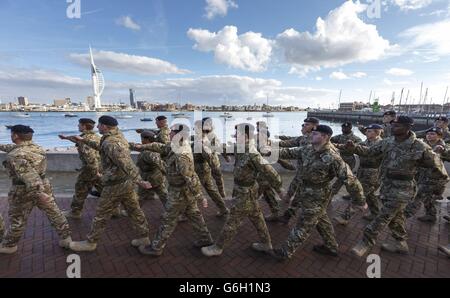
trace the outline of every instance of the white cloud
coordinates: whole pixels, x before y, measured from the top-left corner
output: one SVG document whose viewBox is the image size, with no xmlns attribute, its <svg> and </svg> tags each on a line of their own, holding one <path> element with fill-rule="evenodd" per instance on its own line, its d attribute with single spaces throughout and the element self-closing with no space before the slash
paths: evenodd
<svg viewBox="0 0 450 298">
<path fill-rule="evenodd" d="M 141 26 L 136 23 L 131 17 L 132 16 L 122 16 L 116 20 L 116 24 L 135 31 L 139 31 L 141 28 Z"/>
<path fill-rule="evenodd" d="M 397 6 L 403 11 L 416 10 L 429 6 L 432 2 L 432 0 L 391 0 L 392 3 Z"/>
<path fill-rule="evenodd" d="M 348 75 L 341 71 L 331 72 L 330 77 L 331 79 L 340 80 L 346 80 L 352 78 L 357 78 L 355 79 L 363 78 L 367 76 L 367 74 L 363 72 L 359 72 L 353 73 Z"/>
<path fill-rule="evenodd" d="M 316 23 L 316 33 L 304 32 L 299 32 L 294 29 L 289 29 L 285 31 L 277 36 L 277 44 L 284 53 L 285 61 L 293 65 L 290 73 L 299 73 L 317 70 L 323 67 L 336 67 L 351 63 L 358 62 L 362 63 L 379 59 L 385 55 L 390 46 L 389 41 L 380 36 L 375 25 L 367 24 L 359 18 L 359 14 L 365 11 L 367 6 L 358 2 L 348 1 L 341 6 L 331 11 L 325 19 L 319 17 Z"/>
<path fill-rule="evenodd" d="M 17 69 L 5 70 L 0 70 L 0 82 L 22 86 L 30 87 L 30 86 L 46 88 L 49 87 L 65 88 L 72 87 L 80 87 L 89 86 L 90 81 L 78 78 L 65 75 L 53 70 L 33 69 L 29 69 L 15 68 Z"/>
<path fill-rule="evenodd" d="M 450 18 L 442 21 L 424 24 L 412 27 L 401 33 L 400 34 L 401 37 L 408 39 L 406 47 L 410 49 L 432 61 L 436 61 L 439 57 L 450 55 Z"/>
<path fill-rule="evenodd" d="M 351 76 L 355 78 L 362 78 L 367 77 L 367 74 L 363 72 L 355 72 L 357 73 L 353 73 Z"/>
<path fill-rule="evenodd" d="M 272 54 L 272 41 L 266 39 L 259 33 L 249 32 L 239 35 L 237 27 L 233 26 L 226 26 L 217 33 L 201 29 L 189 29 L 187 33 L 188 37 L 195 41 L 194 49 L 204 52 L 213 52 L 217 62 L 223 64 L 236 68 L 253 72 L 260 72 L 266 70 Z"/>
<path fill-rule="evenodd" d="M 220 16 L 223 17 L 227 15 L 229 9 L 234 8 L 238 8 L 238 6 L 235 1 L 231 0 L 206 0 L 206 5 L 205 10 L 206 12 L 205 17 L 210 20 L 216 17 L 216 16 Z"/>
<path fill-rule="evenodd" d="M 387 69 L 386 73 L 394 76 L 410 76 L 415 73 L 414 72 L 408 69 L 396 68 L 392 68 L 388 70 Z"/>
<path fill-rule="evenodd" d="M 104 70 L 107 69 L 118 72 L 142 75 L 178 74 L 186 74 L 191 72 L 184 69 L 180 69 L 175 65 L 166 61 L 150 57 L 131 55 L 123 53 L 118 53 L 110 51 L 95 51 L 94 54 L 95 61 L 98 67 Z M 89 54 L 70 54 L 69 58 L 74 62 L 80 65 L 86 66 L 90 66 L 90 59 Z"/>
<path fill-rule="evenodd" d="M 317 81 L 321 81 L 324 79 L 322 77 L 318 76 L 315 78 Z"/>
</svg>

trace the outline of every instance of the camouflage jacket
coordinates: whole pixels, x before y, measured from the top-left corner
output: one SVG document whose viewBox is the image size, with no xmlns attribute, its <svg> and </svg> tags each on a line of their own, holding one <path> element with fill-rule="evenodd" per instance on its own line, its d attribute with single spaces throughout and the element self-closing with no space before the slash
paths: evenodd
<svg viewBox="0 0 450 298">
<path fill-rule="evenodd" d="M 376 169 L 374 168 L 379 168 L 381 164 L 382 158 L 381 156 L 361 156 L 360 159 L 360 167 L 363 168 L 371 168 Z M 378 138 L 370 142 L 367 138 L 364 142 L 360 143 L 361 146 L 370 147 L 375 145 L 382 141 L 381 137 Z"/>
<path fill-rule="evenodd" d="M 132 160 L 128 142 L 118 128 L 116 128 L 102 135 L 100 143 L 98 143 L 94 140 L 83 139 L 83 143 L 95 149 L 100 151 L 102 174 L 102 185 L 109 186 L 119 184 L 130 180 L 136 183 L 142 181 L 142 179 L 136 166 Z"/>
<path fill-rule="evenodd" d="M 81 171 L 86 171 L 94 175 L 101 172 L 100 165 L 100 155 L 98 151 L 87 145 L 83 143 L 76 144 L 79 156 L 82 163 Z M 96 142 L 100 144 L 101 137 L 93 131 L 85 131 L 80 136 L 87 140 L 91 141 Z"/>
<path fill-rule="evenodd" d="M 25 192 L 30 193 L 37 192 L 44 183 L 45 174 L 47 166 L 46 154 L 43 148 L 35 144 L 31 141 L 26 141 L 19 145 L 0 145 L 0 150 L 4 151 L 8 151 L 5 161 L 3 163 L 14 185 L 21 185 L 25 186 Z"/>
<path fill-rule="evenodd" d="M 161 128 L 160 128 L 158 132 L 157 133 L 156 138 L 157 142 L 164 144 L 166 144 L 170 143 L 170 128 L 166 126 Z"/>
<path fill-rule="evenodd" d="M 278 192 L 280 191 L 282 184 L 281 177 L 273 168 L 261 155 L 257 150 L 255 144 L 252 142 L 245 146 L 245 153 L 238 153 L 236 145 L 235 148 L 234 182 L 237 187 L 253 187 L 257 181 L 258 177 L 264 177 L 266 182 L 274 189 Z"/>
<path fill-rule="evenodd" d="M 328 143 L 323 148 L 318 151 L 315 150 L 312 145 L 287 149 L 280 149 L 279 154 L 280 158 L 297 160 L 298 164 L 296 177 L 297 176 L 301 179 L 303 187 L 317 187 L 321 188 L 330 186 L 331 181 L 336 178 L 343 182 L 346 186 L 347 190 L 352 194 L 356 204 L 361 205 L 365 203 L 362 186 L 353 174 L 349 167 L 336 151 L 332 144 Z"/>
<path fill-rule="evenodd" d="M 143 145 L 141 151 L 151 151 L 159 153 L 164 158 L 166 166 L 166 171 L 168 182 L 170 187 L 182 189 L 185 188 L 194 196 L 200 196 L 202 193 L 200 181 L 195 171 L 194 164 L 194 160 L 191 147 L 189 143 L 185 142 L 173 150 L 171 144 L 154 143 Z"/>
<path fill-rule="evenodd" d="M 418 167 L 429 168 L 435 171 L 436 178 L 441 179 L 447 179 L 448 176 L 446 172 L 443 164 L 439 156 L 432 151 L 431 147 L 426 144 L 422 141 L 416 138 L 415 134 L 412 131 L 408 139 L 400 143 L 397 142 L 394 137 L 385 139 L 370 147 L 356 145 L 354 152 L 361 156 L 378 157 L 382 157 L 381 170 L 381 176 L 382 180 L 395 180 L 412 181 L 417 171 Z"/>
<path fill-rule="evenodd" d="M 353 141 L 354 143 L 358 143 L 362 142 L 361 138 L 360 138 L 353 134 L 353 132 L 347 135 L 342 134 L 335 136 L 334 136 L 329 140 L 333 143 L 340 144 L 346 144 L 348 140 L 349 141 Z M 349 154 L 348 152 L 344 151 L 340 151 L 340 154 L 344 156 L 351 156 L 354 154 Z"/>
<path fill-rule="evenodd" d="M 279 142 L 279 147 L 286 148 L 290 148 L 304 146 L 309 145 L 311 142 L 311 135 L 304 135 L 296 138 L 292 138 L 288 140 L 283 140 Z"/>
<path fill-rule="evenodd" d="M 416 179 L 418 184 L 425 184 L 444 183 L 448 181 L 450 179 L 447 177 L 442 177 L 441 173 L 433 168 L 427 168 L 419 167 L 417 172 Z M 446 148 L 448 148 L 443 140 L 441 140 L 437 143 L 433 145 L 429 143 L 429 142 L 425 140 L 424 142 L 432 148 L 433 150 L 439 145 L 447 149 L 441 156 L 441 160 L 443 158 L 445 159 L 446 155 L 448 155 L 449 150 Z"/>
<path fill-rule="evenodd" d="M 165 163 L 162 159 L 160 154 L 155 152 L 149 151 L 144 151 L 139 154 L 137 161 L 137 165 L 140 171 L 141 176 L 143 180 L 148 181 L 153 185 L 151 186 L 157 187 L 163 184 L 166 179 L 166 167 Z"/>
</svg>

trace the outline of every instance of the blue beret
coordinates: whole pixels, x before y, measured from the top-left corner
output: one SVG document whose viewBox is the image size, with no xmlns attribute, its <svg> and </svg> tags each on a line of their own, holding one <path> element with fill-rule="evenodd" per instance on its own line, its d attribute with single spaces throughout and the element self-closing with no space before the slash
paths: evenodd
<svg viewBox="0 0 450 298">
<path fill-rule="evenodd" d="M 429 129 L 426 132 L 426 133 L 433 132 L 439 135 L 443 135 L 443 130 L 441 128 L 435 127 L 433 127 Z"/>
<path fill-rule="evenodd" d="M 376 124 L 372 124 L 368 126 L 367 125 L 366 129 L 380 129 L 380 130 L 384 128 L 380 125 Z"/>
</svg>

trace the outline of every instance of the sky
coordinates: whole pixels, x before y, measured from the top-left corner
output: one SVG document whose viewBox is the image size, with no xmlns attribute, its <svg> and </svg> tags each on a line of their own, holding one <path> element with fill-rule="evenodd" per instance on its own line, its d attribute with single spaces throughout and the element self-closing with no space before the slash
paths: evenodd
<svg viewBox="0 0 450 298">
<path fill-rule="evenodd" d="M 69 97 L 75 102 L 85 101 L 86 97 L 92 94 L 88 52 L 91 44 L 97 66 L 104 74 L 106 87 L 101 100 L 105 103 L 128 102 L 128 88 L 135 88 L 137 100 L 215 105 L 230 104 L 263 104 L 268 98 L 271 105 L 295 106 L 317 108 L 337 108 L 340 90 L 342 90 L 341 102 L 368 101 L 371 93 L 383 104 L 390 103 L 395 91 L 395 102 L 404 101 L 418 103 L 420 99 L 420 88 L 423 81 L 423 97 L 428 87 L 427 102 L 442 104 L 445 100 L 446 88 L 450 83 L 450 0 L 375 0 L 369 1 L 303 0 L 90 0 L 0 0 L 0 101 L 5 102 L 16 101 L 18 96 L 26 96 L 34 103 L 52 103 L 54 99 Z"/>
</svg>

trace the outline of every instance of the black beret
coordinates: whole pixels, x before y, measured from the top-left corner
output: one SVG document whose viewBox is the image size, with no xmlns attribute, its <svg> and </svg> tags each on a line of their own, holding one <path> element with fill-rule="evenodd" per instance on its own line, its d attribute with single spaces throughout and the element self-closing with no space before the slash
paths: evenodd
<svg viewBox="0 0 450 298">
<path fill-rule="evenodd" d="M 433 132 L 437 134 L 442 136 L 443 134 L 443 130 L 441 128 L 435 127 L 433 127 L 429 129 L 426 132 L 426 133 Z"/>
<path fill-rule="evenodd" d="M 380 130 L 384 128 L 380 125 L 378 124 L 372 124 L 368 126 L 367 125 L 366 129 L 376 129 Z"/>
<path fill-rule="evenodd" d="M 80 118 L 79 121 L 80 124 L 90 124 L 94 125 L 96 122 L 94 120 L 87 118 Z"/>
<path fill-rule="evenodd" d="M 155 118 L 157 119 L 155 120 L 160 121 L 165 120 L 168 118 L 165 116 L 159 116 Z"/>
<path fill-rule="evenodd" d="M 141 138 L 151 140 L 156 140 L 156 134 L 154 132 L 147 130 L 145 131 L 144 131 L 140 134 Z"/>
<path fill-rule="evenodd" d="M 387 111 L 382 115 L 387 116 L 396 116 L 396 112 L 394 111 Z"/>
<path fill-rule="evenodd" d="M 109 126 L 118 126 L 118 121 L 113 117 L 105 115 L 106 116 L 101 116 L 98 121 L 99 121 L 100 124 L 103 124 Z"/>
<path fill-rule="evenodd" d="M 448 122 L 448 118 L 444 116 L 439 116 L 441 117 L 436 118 L 436 121 L 441 121 Z"/>
<path fill-rule="evenodd" d="M 399 116 L 391 123 L 407 124 L 412 125 L 414 124 L 414 120 L 410 117 L 406 116 Z"/>
<path fill-rule="evenodd" d="M 318 119 L 314 117 L 309 117 L 305 119 L 304 122 L 304 123 L 308 123 L 319 124 L 319 119 Z"/>
<path fill-rule="evenodd" d="M 346 122 L 342 124 L 342 127 L 346 127 L 351 128 L 353 127 L 351 122 Z"/>
<path fill-rule="evenodd" d="M 319 125 L 312 131 L 315 131 L 323 133 L 328 135 L 331 136 L 333 135 L 333 131 L 330 126 L 324 125 Z"/>
<path fill-rule="evenodd" d="M 31 127 L 23 125 L 16 125 L 11 127 L 11 132 L 14 133 L 21 134 L 25 134 L 34 133 L 34 131 Z"/>
</svg>

